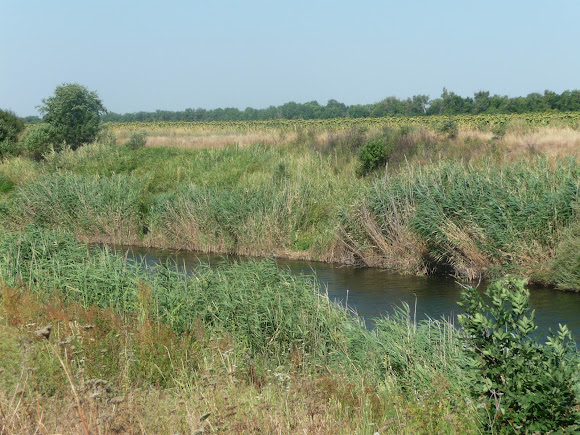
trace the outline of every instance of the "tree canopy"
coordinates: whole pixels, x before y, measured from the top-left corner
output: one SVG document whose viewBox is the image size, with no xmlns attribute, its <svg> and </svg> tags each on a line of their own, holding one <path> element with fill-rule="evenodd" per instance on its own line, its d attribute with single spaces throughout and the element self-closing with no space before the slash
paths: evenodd
<svg viewBox="0 0 580 435">
<path fill-rule="evenodd" d="M 84 144 L 92 142 L 96 139 L 100 130 L 101 116 L 107 112 L 96 92 L 90 91 L 85 87 L 76 83 L 65 83 L 56 88 L 53 96 L 42 100 L 42 104 L 39 109 L 43 115 L 43 120 L 52 127 L 53 143 L 58 144 L 67 143 L 73 150 Z"/>
<path fill-rule="evenodd" d="M 395 116 L 414 116 L 472 114 L 501 114 L 555 111 L 580 111 L 580 90 L 565 91 L 560 94 L 547 90 L 542 94 L 533 92 L 525 97 L 512 97 L 497 95 L 491 95 L 489 91 L 476 91 L 473 97 L 463 97 L 444 88 L 441 96 L 433 99 L 426 95 L 418 95 L 405 99 L 394 97 L 388 97 L 376 103 L 370 104 L 357 104 L 349 106 L 332 99 L 328 101 L 326 105 L 322 105 L 315 101 L 300 103 L 292 101 L 279 106 L 272 106 L 261 109 L 247 108 L 243 110 L 235 108 L 220 108 L 211 110 L 189 108 L 183 111 L 174 111 L 158 110 L 154 112 L 140 112 L 123 114 L 109 113 L 103 117 L 103 121 L 122 122 L 189 121 L 241 121 L 279 119 L 322 119 L 342 117 L 353 118 Z"/>
</svg>

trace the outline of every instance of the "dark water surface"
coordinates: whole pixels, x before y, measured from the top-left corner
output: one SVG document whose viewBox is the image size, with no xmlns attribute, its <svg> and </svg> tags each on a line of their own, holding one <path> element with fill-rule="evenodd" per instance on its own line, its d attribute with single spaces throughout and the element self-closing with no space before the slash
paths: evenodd
<svg viewBox="0 0 580 435">
<path fill-rule="evenodd" d="M 461 311 L 457 304 L 462 287 L 454 279 L 440 276 L 418 277 L 397 274 L 378 269 L 331 265 L 326 263 L 277 259 L 276 262 L 280 268 L 288 268 L 293 273 L 298 274 L 315 275 L 331 299 L 345 303 L 368 321 L 372 318 L 391 313 L 398 306 L 405 302 L 409 305 L 412 313 L 416 310 L 417 318 L 422 319 L 428 317 L 438 319 L 442 317 L 454 319 Z M 559 323 L 567 324 L 576 340 L 580 343 L 580 293 L 564 292 L 551 289 L 532 287 L 530 291 L 530 304 L 536 311 L 536 324 L 541 335 L 545 335 L 550 327 L 556 332 Z M 125 253 L 132 258 L 142 258 L 146 264 L 152 264 L 172 259 L 189 271 L 201 263 L 217 264 L 226 260 L 223 256 L 218 255 L 134 247 L 113 247 L 116 251 Z M 243 258 L 231 257 L 243 261 Z"/>
</svg>

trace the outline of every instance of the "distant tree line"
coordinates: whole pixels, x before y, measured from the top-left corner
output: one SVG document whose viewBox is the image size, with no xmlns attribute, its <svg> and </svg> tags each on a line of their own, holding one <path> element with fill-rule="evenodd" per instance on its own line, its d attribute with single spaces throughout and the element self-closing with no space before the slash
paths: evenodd
<svg viewBox="0 0 580 435">
<path fill-rule="evenodd" d="M 543 94 L 531 93 L 525 97 L 514 97 L 491 95 L 489 91 L 477 91 L 473 97 L 462 97 L 444 88 L 440 97 L 431 100 L 428 95 L 418 95 L 405 99 L 399 99 L 395 97 L 388 97 L 379 102 L 365 105 L 346 105 L 333 99 L 329 100 L 325 106 L 315 101 L 304 103 L 289 102 L 279 106 L 272 106 L 262 109 L 247 108 L 243 110 L 235 108 L 221 108 L 209 110 L 199 108 L 195 109 L 188 108 L 183 111 L 174 111 L 158 110 L 154 112 L 141 112 L 121 114 L 109 112 L 102 116 L 103 122 L 144 122 L 167 121 L 230 121 L 282 119 L 322 119 L 346 117 L 352 118 L 396 116 L 406 117 L 415 116 L 473 114 L 500 114 L 557 111 L 580 111 L 580 90 L 565 91 L 560 94 L 547 90 Z M 35 117 L 24 118 L 29 124 L 40 120 Z"/>
</svg>

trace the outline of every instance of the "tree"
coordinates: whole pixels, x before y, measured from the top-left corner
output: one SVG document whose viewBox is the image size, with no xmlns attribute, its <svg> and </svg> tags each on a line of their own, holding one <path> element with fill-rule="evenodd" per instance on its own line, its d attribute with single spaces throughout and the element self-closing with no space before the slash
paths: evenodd
<svg viewBox="0 0 580 435">
<path fill-rule="evenodd" d="M 20 118 L 13 112 L 9 110 L 0 110 L 0 142 L 7 141 L 16 142 L 20 133 L 24 130 L 25 125 L 24 121 Z"/>
<path fill-rule="evenodd" d="M 490 92 L 488 91 L 479 91 L 474 94 L 472 113 L 477 114 L 483 113 L 487 111 L 491 105 Z"/>
<path fill-rule="evenodd" d="M 96 92 L 90 91 L 85 87 L 76 83 L 61 84 L 56 88 L 53 96 L 42 100 L 43 104 L 39 109 L 44 115 L 42 119 L 51 126 L 54 136 L 54 144 L 60 144 L 65 143 L 73 149 L 77 149 L 81 145 L 92 142 L 97 138 L 101 125 L 101 115 L 107 112 Z"/>
</svg>

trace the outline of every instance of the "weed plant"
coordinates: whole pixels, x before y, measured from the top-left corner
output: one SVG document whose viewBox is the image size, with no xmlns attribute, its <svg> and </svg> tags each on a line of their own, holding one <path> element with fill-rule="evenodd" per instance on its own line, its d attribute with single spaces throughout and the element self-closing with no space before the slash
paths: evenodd
<svg viewBox="0 0 580 435">
<path fill-rule="evenodd" d="M 534 321 L 534 311 L 528 306 L 529 292 L 524 288 L 525 280 L 508 276 L 491 284 L 486 293 L 490 301 L 485 303 L 475 288 L 469 288 L 463 293 L 461 305 L 465 308 L 465 314 L 458 316 L 465 333 L 469 351 L 474 356 L 467 366 L 473 381 L 474 396 L 478 396 L 483 392 L 486 400 L 484 426 L 489 431 L 503 433 L 551 432 L 561 430 L 573 432 L 579 430 L 580 416 L 578 410 L 578 402 L 574 389 L 574 378 L 579 368 L 578 351 L 566 326 L 560 325 L 559 331 L 550 335 L 545 346 L 530 337 L 536 328 Z"/>
</svg>

